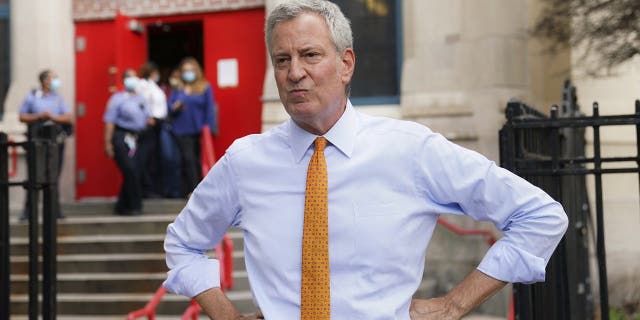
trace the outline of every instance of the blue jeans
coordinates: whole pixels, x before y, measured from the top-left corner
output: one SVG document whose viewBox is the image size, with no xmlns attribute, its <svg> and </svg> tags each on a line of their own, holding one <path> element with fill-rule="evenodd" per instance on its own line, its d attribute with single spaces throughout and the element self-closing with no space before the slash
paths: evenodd
<svg viewBox="0 0 640 320">
<path fill-rule="evenodd" d="M 164 185 L 163 189 L 165 196 L 172 198 L 177 198 L 181 197 L 180 175 L 181 161 L 180 151 L 173 133 L 167 127 L 163 127 L 160 131 L 161 166 L 162 168 Z"/>
</svg>

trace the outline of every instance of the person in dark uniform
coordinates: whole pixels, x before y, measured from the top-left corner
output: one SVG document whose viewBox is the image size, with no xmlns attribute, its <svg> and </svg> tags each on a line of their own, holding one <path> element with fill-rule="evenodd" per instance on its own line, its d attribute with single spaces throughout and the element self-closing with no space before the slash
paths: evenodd
<svg viewBox="0 0 640 320">
<path fill-rule="evenodd" d="M 42 130 L 45 126 L 55 126 L 58 133 L 57 141 L 58 143 L 58 180 L 61 172 L 64 152 L 64 139 L 69 132 L 73 119 L 70 109 L 58 91 L 61 85 L 61 81 L 55 72 L 51 70 L 43 70 L 39 75 L 40 88 L 33 90 L 27 95 L 22 104 L 19 111 L 19 120 L 29 126 L 29 136 L 32 138 L 41 134 Z M 53 209 L 58 218 L 63 217 L 59 204 L 59 199 L 55 199 L 56 203 Z M 27 198 L 23 212 L 20 218 L 22 220 L 26 220 L 30 204 Z"/>
<path fill-rule="evenodd" d="M 153 125 L 153 119 L 145 99 L 136 93 L 136 89 L 139 80 L 134 69 L 126 69 L 123 74 L 123 82 L 125 90 L 113 94 L 109 100 L 103 118 L 105 125 L 104 134 L 105 152 L 108 157 L 114 159 L 123 177 L 123 181 L 115 208 L 115 214 L 122 215 L 142 215 L 142 205 L 141 170 L 137 151 L 140 147 L 138 138 L 141 133 L 149 125 Z"/>
</svg>

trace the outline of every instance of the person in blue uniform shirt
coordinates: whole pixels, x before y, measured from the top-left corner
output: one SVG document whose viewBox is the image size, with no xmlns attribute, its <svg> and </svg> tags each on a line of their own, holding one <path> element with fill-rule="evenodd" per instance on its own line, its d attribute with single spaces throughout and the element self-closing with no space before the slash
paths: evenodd
<svg viewBox="0 0 640 320">
<path fill-rule="evenodd" d="M 181 168 L 183 179 L 184 194 L 190 194 L 202 178 L 201 165 L 200 135 L 204 126 L 208 126 L 212 135 L 216 135 L 218 131 L 213 89 L 206 79 L 197 60 L 191 57 L 186 57 L 180 64 L 180 69 L 183 85 L 181 89 L 172 92 L 168 102 L 171 121 L 171 127 L 181 153 Z"/>
<path fill-rule="evenodd" d="M 142 215 L 142 205 L 141 168 L 137 151 L 140 147 L 138 138 L 148 125 L 153 125 L 153 119 L 146 101 L 141 95 L 136 94 L 136 89 L 139 80 L 134 69 L 126 69 L 123 74 L 123 80 L 124 90 L 113 94 L 109 100 L 103 118 L 104 124 L 104 146 L 106 155 L 110 158 L 114 159 L 122 175 L 123 180 L 115 207 L 115 213 L 119 215 Z"/>
<path fill-rule="evenodd" d="M 39 73 L 38 79 L 40 83 L 40 88 L 33 90 L 27 95 L 19 109 L 19 120 L 29 126 L 29 135 L 33 137 L 41 134 L 41 129 L 45 126 L 55 126 L 57 134 L 58 152 L 58 178 L 59 178 L 64 156 L 64 140 L 73 121 L 73 116 L 69 107 L 62 96 L 58 92 L 61 86 L 61 81 L 57 74 L 52 70 L 45 70 Z M 27 198 L 24 211 L 21 216 L 21 220 L 26 219 L 30 204 Z M 58 198 L 54 210 L 58 217 L 64 217 L 60 208 Z"/>
<path fill-rule="evenodd" d="M 165 242 L 169 272 L 163 287 L 175 293 L 195 298 L 211 319 L 311 319 L 316 320 L 367 319 L 436 320 L 459 319 L 510 282 L 532 283 L 545 280 L 545 267 L 569 224 L 561 205 L 540 189 L 475 152 L 456 145 L 423 125 L 413 122 L 366 115 L 353 107 L 349 100 L 349 87 L 356 63 L 351 26 L 336 4 L 319 0 L 293 0 L 280 3 L 269 15 L 266 22 L 266 41 L 281 102 L 291 119 L 261 134 L 250 135 L 234 142 L 194 191 L 186 206 L 167 230 Z M 441 214 L 463 215 L 493 223 L 505 234 L 489 250 L 477 268 L 445 295 L 430 299 L 413 299 L 425 272 L 426 249 Z M 263 315 L 242 316 L 220 289 L 219 262 L 204 253 L 216 245 L 231 226 L 243 230 L 245 262 L 253 298 Z"/>
</svg>

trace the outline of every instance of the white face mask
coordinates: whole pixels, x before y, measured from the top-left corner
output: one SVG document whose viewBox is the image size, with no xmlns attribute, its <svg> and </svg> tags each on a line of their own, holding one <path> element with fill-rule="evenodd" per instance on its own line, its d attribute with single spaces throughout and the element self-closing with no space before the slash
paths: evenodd
<svg viewBox="0 0 640 320">
<path fill-rule="evenodd" d="M 132 77 L 126 77 L 124 80 L 124 85 L 126 89 L 130 91 L 134 91 L 136 89 L 138 82 L 138 78 L 134 76 L 130 76 Z"/>
</svg>

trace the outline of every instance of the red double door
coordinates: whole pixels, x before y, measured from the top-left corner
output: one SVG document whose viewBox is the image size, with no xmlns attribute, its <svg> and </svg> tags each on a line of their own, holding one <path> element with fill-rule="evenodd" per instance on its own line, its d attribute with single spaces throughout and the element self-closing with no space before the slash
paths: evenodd
<svg viewBox="0 0 640 320">
<path fill-rule="evenodd" d="M 219 134 L 214 140 L 216 156 L 220 157 L 234 140 L 248 134 L 260 132 L 261 128 L 262 90 L 266 65 L 266 53 L 263 39 L 264 9 L 255 9 L 204 14 L 135 19 L 119 14 L 114 20 L 106 21 L 76 22 L 76 195 L 76 199 L 108 197 L 116 195 L 121 182 L 121 177 L 113 160 L 107 158 L 103 150 L 104 143 L 102 118 L 108 99 L 113 92 L 121 88 L 121 72 L 128 68 L 138 69 L 148 58 L 149 39 L 146 24 L 196 22 L 202 24 L 202 58 L 205 75 L 213 87 L 218 105 Z M 218 88 L 218 60 L 237 59 L 237 86 Z"/>
</svg>

